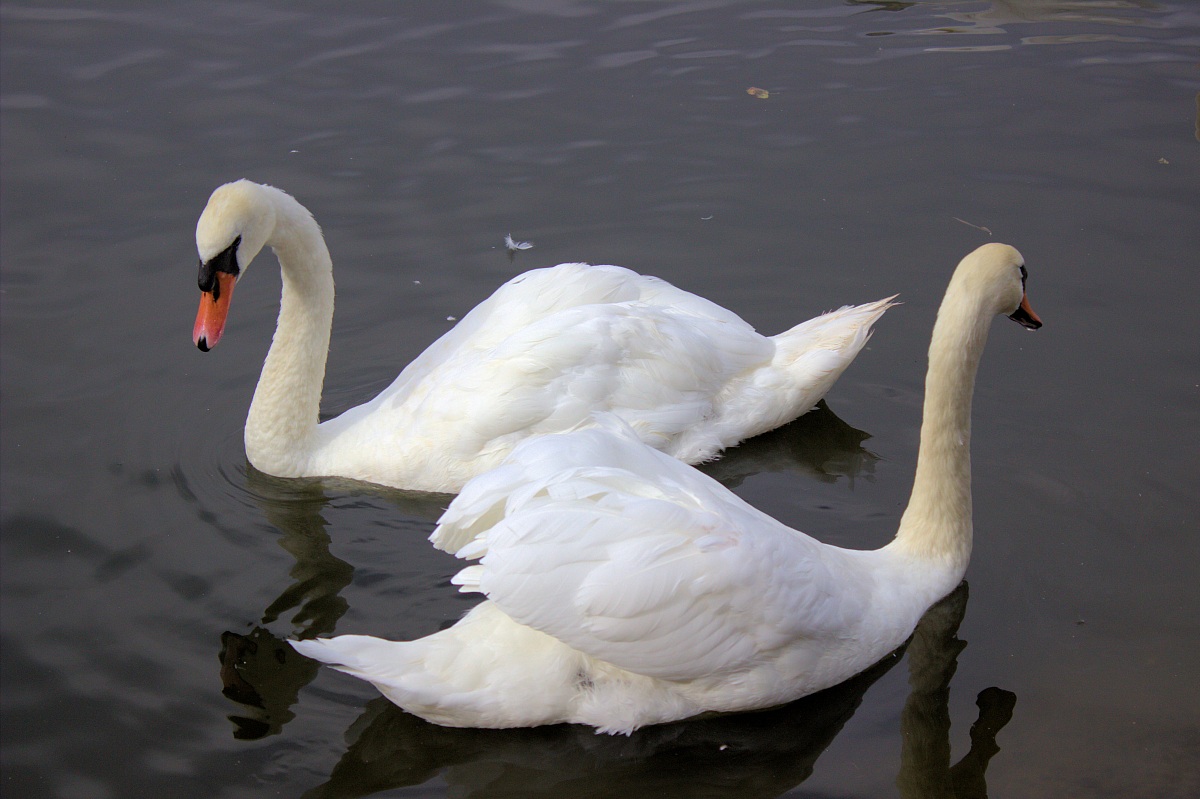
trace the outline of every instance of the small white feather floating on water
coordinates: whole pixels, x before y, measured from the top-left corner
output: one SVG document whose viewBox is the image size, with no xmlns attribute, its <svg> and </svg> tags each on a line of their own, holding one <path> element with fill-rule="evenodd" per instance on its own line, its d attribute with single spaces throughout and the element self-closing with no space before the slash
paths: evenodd
<svg viewBox="0 0 1200 799">
<path fill-rule="evenodd" d="M 525 250 L 533 248 L 533 243 L 526 241 L 515 241 L 510 234 L 506 234 L 505 239 L 505 244 L 506 248 L 510 253 L 514 253 L 519 250 Z"/>
</svg>

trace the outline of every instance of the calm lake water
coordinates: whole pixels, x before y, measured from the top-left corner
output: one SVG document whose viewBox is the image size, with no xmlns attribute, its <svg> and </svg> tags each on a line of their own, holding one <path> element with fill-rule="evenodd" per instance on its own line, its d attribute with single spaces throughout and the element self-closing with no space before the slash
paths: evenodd
<svg viewBox="0 0 1200 799">
<path fill-rule="evenodd" d="M 1189 0 L 996 0 L 992 2 L 615 2 L 515 0 L 499 3 L 4 3 L 0 8 L 3 122 L 1 291 L 3 794 L 13 797 L 826 797 L 1185 797 L 1200 795 L 1200 332 L 1194 303 L 1200 294 L 1200 7 Z M 1030 264 L 1029 298 L 1047 324 L 1036 334 L 996 321 L 975 402 L 976 546 L 965 589 L 928 615 L 910 649 L 843 687 L 775 711 L 672 725 L 614 739 L 571 727 L 506 732 L 442 730 L 398 711 L 362 683 L 302 660 L 280 642 L 298 633 L 358 632 L 406 639 L 439 630 L 472 606 L 447 583 L 459 564 L 425 542 L 446 497 L 263 476 L 245 463 L 242 422 L 274 324 L 280 282 L 268 253 L 242 284 L 222 346 L 203 355 L 189 341 L 197 303 L 194 224 L 213 187 L 242 176 L 284 187 L 316 214 L 334 257 L 339 295 L 323 412 L 331 416 L 370 397 L 457 318 L 517 271 L 570 260 L 623 264 L 712 298 L 770 334 L 834 306 L 902 294 L 820 412 L 735 450 L 707 469 L 765 512 L 834 544 L 875 548 L 890 539 L 908 495 L 916 449 L 926 344 L 937 304 L 956 260 L 988 239 L 1016 244 Z M 504 234 L 536 244 L 509 262 Z"/>
</svg>

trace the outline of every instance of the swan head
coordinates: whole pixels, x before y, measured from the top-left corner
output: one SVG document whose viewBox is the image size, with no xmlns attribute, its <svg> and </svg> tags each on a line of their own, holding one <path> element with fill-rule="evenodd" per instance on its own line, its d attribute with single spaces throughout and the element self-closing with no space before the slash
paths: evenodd
<svg viewBox="0 0 1200 799">
<path fill-rule="evenodd" d="M 1027 274 L 1024 258 L 1013 246 L 999 243 L 990 243 L 977 248 L 963 259 L 956 270 L 952 283 L 957 284 L 959 289 L 994 302 L 994 313 L 1006 315 L 1029 330 L 1037 330 L 1043 323 L 1030 306 L 1025 289 Z"/>
<path fill-rule="evenodd" d="M 212 194 L 197 224 L 196 240 L 200 263 L 198 281 L 202 296 L 193 332 L 193 341 L 201 351 L 207 351 L 216 345 L 223 332 L 234 287 L 240 276 L 267 242 L 275 229 L 276 211 L 267 188 L 246 179 L 220 186 Z"/>
</svg>

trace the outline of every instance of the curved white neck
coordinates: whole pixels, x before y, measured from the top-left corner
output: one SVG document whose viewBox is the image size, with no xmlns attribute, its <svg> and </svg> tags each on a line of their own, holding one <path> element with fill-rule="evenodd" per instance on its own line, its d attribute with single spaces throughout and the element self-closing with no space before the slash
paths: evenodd
<svg viewBox="0 0 1200 799">
<path fill-rule="evenodd" d="M 892 546 L 910 555 L 943 563 L 952 588 L 964 575 L 972 547 L 971 467 L 970 463 L 971 409 L 975 377 L 993 315 L 978 298 L 952 285 L 940 309 L 931 340 L 918 461 L 912 493 Z"/>
<path fill-rule="evenodd" d="M 262 471 L 279 476 L 299 476 L 314 446 L 334 308 L 334 290 L 331 259 L 319 228 L 307 210 L 285 193 L 267 188 L 267 197 L 275 206 L 277 225 L 267 241 L 279 260 L 282 277 L 282 293 L 277 327 L 250 407 L 245 430 L 245 447 L 250 462 Z"/>
</svg>

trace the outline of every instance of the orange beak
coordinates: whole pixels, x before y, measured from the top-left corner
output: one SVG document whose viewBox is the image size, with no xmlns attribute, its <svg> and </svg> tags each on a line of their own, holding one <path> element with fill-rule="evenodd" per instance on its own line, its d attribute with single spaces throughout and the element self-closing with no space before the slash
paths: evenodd
<svg viewBox="0 0 1200 799">
<path fill-rule="evenodd" d="M 200 350 L 206 352 L 216 346 L 223 332 L 233 292 L 237 279 L 235 275 L 219 271 L 216 275 L 216 290 L 212 292 L 202 292 L 201 299 L 193 331 L 193 341 Z"/>
<path fill-rule="evenodd" d="M 1035 330 L 1041 327 L 1043 323 L 1030 306 L 1027 296 L 1023 294 L 1021 302 L 1017 309 L 1009 317 L 1029 330 Z"/>
</svg>

